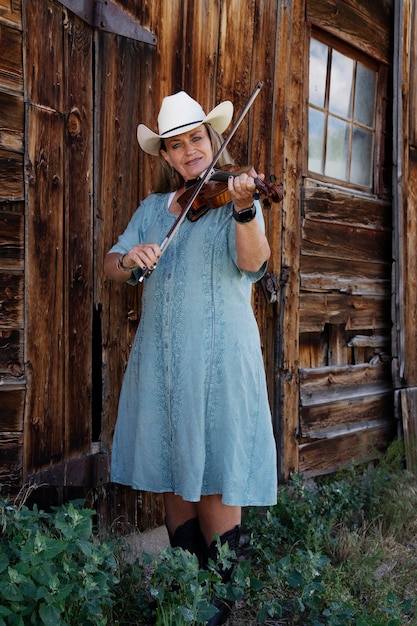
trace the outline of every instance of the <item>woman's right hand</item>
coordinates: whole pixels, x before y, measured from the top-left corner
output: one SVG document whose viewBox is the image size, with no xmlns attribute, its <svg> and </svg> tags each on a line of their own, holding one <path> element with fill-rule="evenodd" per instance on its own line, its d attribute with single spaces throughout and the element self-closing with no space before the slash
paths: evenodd
<svg viewBox="0 0 417 626">
<path fill-rule="evenodd" d="M 160 248 L 158 244 L 139 244 L 123 255 L 123 265 L 124 267 L 132 270 L 138 267 L 144 271 L 147 270 L 154 269 L 159 259 L 161 252 Z"/>
<path fill-rule="evenodd" d="M 139 244 L 128 251 L 127 253 L 123 254 L 113 252 L 106 255 L 104 262 L 104 272 L 112 279 L 121 282 L 125 282 L 131 275 L 132 270 L 139 268 L 143 271 L 154 269 L 159 259 L 161 252 L 159 245 L 150 243 L 148 244 Z"/>
</svg>

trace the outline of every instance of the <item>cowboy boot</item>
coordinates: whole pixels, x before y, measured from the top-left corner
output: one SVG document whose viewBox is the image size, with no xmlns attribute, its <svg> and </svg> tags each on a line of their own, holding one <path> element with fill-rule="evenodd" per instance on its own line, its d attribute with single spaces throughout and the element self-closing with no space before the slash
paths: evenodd
<svg viewBox="0 0 417 626">
<path fill-rule="evenodd" d="M 225 624 L 232 609 L 232 603 L 222 599 L 214 598 L 212 604 L 217 608 L 218 612 L 207 622 L 207 626 L 219 626 Z M 220 536 L 220 541 L 221 545 L 228 543 L 229 549 L 236 552 L 239 545 L 241 526 L 238 525 Z M 217 542 L 213 541 L 208 548 L 206 552 L 206 557 L 205 564 L 210 559 L 217 564 L 218 556 Z M 223 583 L 229 582 L 234 568 L 234 564 L 225 570 L 221 565 L 217 568 Z"/>
<path fill-rule="evenodd" d="M 205 543 L 200 527 L 198 518 L 196 517 L 188 520 L 179 526 L 172 535 L 165 521 L 171 548 L 179 547 L 197 556 L 201 568 L 201 564 Z M 152 600 L 149 604 L 150 610 L 155 611 L 157 607 L 157 600 Z M 172 584 L 171 589 L 174 591 L 178 591 L 178 585 Z"/>
<path fill-rule="evenodd" d="M 171 547 L 179 547 L 190 552 L 192 554 L 196 555 L 200 564 L 202 563 L 203 547 L 203 538 L 198 518 L 196 517 L 188 520 L 178 527 L 172 535 L 167 527 Z"/>
</svg>

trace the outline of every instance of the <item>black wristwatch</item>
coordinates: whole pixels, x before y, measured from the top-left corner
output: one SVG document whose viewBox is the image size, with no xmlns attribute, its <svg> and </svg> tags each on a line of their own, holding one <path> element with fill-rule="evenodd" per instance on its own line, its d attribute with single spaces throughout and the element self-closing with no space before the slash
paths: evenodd
<svg viewBox="0 0 417 626">
<path fill-rule="evenodd" d="M 233 217 L 237 222 L 241 223 L 245 223 L 249 222 L 255 218 L 256 214 L 256 208 L 253 204 L 251 207 L 238 211 L 237 212 L 233 206 Z"/>
</svg>

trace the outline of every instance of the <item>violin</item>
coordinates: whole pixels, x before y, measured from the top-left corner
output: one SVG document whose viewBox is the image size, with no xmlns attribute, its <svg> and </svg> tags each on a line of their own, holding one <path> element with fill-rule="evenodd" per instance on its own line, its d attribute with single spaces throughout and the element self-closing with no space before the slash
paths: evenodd
<svg viewBox="0 0 417 626">
<path fill-rule="evenodd" d="M 187 214 L 187 218 L 192 222 L 196 221 L 208 211 L 211 209 L 217 209 L 230 202 L 231 196 L 228 187 L 228 180 L 229 176 L 237 176 L 241 173 L 250 170 L 248 167 L 239 169 L 231 165 L 227 165 L 224 169 L 214 170 L 208 181 L 204 184 L 196 198 L 192 202 Z M 273 175 L 269 184 L 258 178 L 254 179 L 256 187 L 258 193 L 254 195 L 258 199 L 262 193 L 265 195 L 264 203 L 265 207 L 270 205 L 270 201 L 277 203 L 283 200 L 283 187 L 282 183 L 276 184 Z M 196 181 L 192 182 L 178 199 L 178 204 L 184 209 L 191 198 Z"/>
</svg>

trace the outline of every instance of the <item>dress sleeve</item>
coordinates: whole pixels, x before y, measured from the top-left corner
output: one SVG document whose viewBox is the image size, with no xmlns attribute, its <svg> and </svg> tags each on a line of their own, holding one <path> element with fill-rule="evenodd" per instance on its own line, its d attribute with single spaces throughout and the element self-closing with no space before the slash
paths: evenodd
<svg viewBox="0 0 417 626">
<path fill-rule="evenodd" d="M 137 245 L 145 242 L 145 236 L 154 206 L 153 197 L 151 194 L 142 202 L 136 210 L 123 233 L 118 237 L 118 241 L 110 248 L 109 253 L 117 253 L 124 254 Z M 141 274 L 140 269 L 136 274 L 134 269 L 131 277 L 126 282 L 129 284 L 136 285 Z"/>
<path fill-rule="evenodd" d="M 235 220 L 232 217 L 229 233 L 229 248 L 234 264 L 238 267 L 237 261 L 236 238 Z M 257 272 L 249 272 L 238 269 L 244 275 L 252 282 L 256 282 L 261 279 L 265 272 L 267 267 L 267 260 Z M 260 225 L 263 232 L 265 231 L 265 225 L 261 206 L 259 200 L 254 199 L 254 205 L 256 208 L 256 218 Z"/>
</svg>

